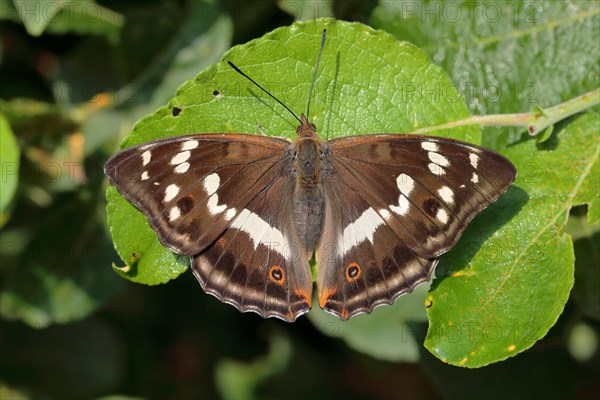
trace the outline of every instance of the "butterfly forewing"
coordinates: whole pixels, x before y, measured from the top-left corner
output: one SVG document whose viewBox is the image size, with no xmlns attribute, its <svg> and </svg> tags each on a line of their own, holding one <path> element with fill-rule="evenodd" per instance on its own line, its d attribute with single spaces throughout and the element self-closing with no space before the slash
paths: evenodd
<svg viewBox="0 0 600 400">
<path fill-rule="evenodd" d="M 341 179 L 361 187 L 359 191 L 372 208 L 397 234 L 408 247 L 418 255 L 428 258 L 436 257 L 453 247 L 472 218 L 503 194 L 514 180 L 516 173 L 514 166 L 504 157 L 494 152 L 462 142 L 440 138 L 412 135 L 369 135 L 360 137 L 341 139 L 328 142 L 331 148 L 332 172 L 327 179 L 333 186 Z"/>
<path fill-rule="evenodd" d="M 198 253 L 216 240 L 244 207 L 288 167 L 289 161 L 285 154 L 289 142 L 274 138 L 261 138 L 250 135 L 224 134 L 203 134 L 182 136 L 156 141 L 119 152 L 106 163 L 105 172 L 110 182 L 128 200 L 144 213 L 163 245 L 182 255 L 193 255 Z"/>
</svg>

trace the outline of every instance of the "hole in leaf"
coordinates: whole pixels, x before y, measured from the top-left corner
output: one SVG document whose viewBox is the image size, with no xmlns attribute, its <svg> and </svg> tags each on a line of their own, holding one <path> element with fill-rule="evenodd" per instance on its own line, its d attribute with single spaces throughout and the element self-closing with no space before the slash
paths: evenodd
<svg viewBox="0 0 600 400">
<path fill-rule="evenodd" d="M 176 117 L 179 116 L 183 109 L 183 106 L 176 106 L 172 108 L 172 116 Z"/>
</svg>

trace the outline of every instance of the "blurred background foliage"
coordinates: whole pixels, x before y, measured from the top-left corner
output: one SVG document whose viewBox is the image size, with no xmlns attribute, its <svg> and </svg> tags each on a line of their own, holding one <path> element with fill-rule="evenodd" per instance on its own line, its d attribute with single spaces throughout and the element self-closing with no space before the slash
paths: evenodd
<svg viewBox="0 0 600 400">
<path fill-rule="evenodd" d="M 110 264 L 119 263 L 106 226 L 104 163 L 136 120 L 165 104 L 181 84 L 218 60 L 227 49 L 297 20 L 326 17 L 363 22 L 421 46 L 433 61 L 446 69 L 474 113 L 525 112 L 539 102 L 546 107 L 598 87 L 600 8 L 597 1 L 539 1 L 483 2 L 438 1 L 150 0 L 144 1 L 0 0 L 0 130 L 2 173 L 0 204 L 0 398 L 366 398 L 598 398 L 600 310 L 599 227 L 586 225 L 586 208 L 574 208 L 566 230 L 573 235 L 576 258 L 576 284 L 561 318 L 545 338 L 528 351 L 512 359 L 474 371 L 442 364 L 422 347 L 427 325 L 423 303 L 427 287 L 402 299 L 402 316 L 385 307 L 375 310 L 380 319 L 398 318 L 397 331 L 377 331 L 376 319 L 355 318 L 350 326 L 315 312 L 290 324 L 241 313 L 203 293 L 190 272 L 167 284 L 153 287 L 133 284 L 117 276 Z M 489 146 L 512 141 L 520 132 L 498 135 L 491 128 L 483 138 Z M 506 95 L 486 93 L 490 82 L 498 82 Z M 477 11 L 465 20 L 452 13 L 470 7 Z M 489 25 L 498 11 L 509 19 Z"/>
</svg>

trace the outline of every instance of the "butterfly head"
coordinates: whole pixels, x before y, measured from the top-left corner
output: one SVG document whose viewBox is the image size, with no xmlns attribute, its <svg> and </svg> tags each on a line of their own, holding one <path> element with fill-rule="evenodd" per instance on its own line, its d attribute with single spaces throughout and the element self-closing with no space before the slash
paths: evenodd
<svg viewBox="0 0 600 400">
<path fill-rule="evenodd" d="M 303 114 L 302 114 L 300 119 L 301 123 L 301 125 L 297 127 L 296 132 L 298 138 L 307 137 L 316 137 L 316 126 L 312 123 L 308 121 L 307 117 Z"/>
</svg>

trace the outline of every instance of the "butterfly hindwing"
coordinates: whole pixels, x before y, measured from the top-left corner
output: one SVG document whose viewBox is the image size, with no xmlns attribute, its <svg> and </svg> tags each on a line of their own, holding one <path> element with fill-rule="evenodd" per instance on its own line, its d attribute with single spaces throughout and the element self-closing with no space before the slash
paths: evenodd
<svg viewBox="0 0 600 400">
<path fill-rule="evenodd" d="M 417 285 L 430 279 L 437 260 L 420 257 L 413 253 L 399 237 L 349 183 L 342 180 L 335 185 L 326 185 L 326 217 L 320 243 L 316 253 L 318 270 L 317 281 L 320 306 L 325 310 L 332 313 L 345 320 L 361 312 L 371 312 L 377 305 L 393 303 L 401 294 L 412 291 Z"/>
<path fill-rule="evenodd" d="M 233 305 L 241 311 L 253 311 L 265 318 L 274 316 L 291 322 L 311 308 L 313 279 L 305 252 L 299 250 L 291 222 L 291 209 L 293 183 L 288 176 L 281 176 L 256 196 L 238 215 L 227 230 L 211 245 L 205 250 L 192 258 L 192 269 L 204 290 L 212 294 L 222 301 Z"/>
<path fill-rule="evenodd" d="M 129 201 L 144 213 L 163 245 L 182 255 L 195 255 L 212 243 L 226 228 L 246 205 L 251 200 L 274 180 L 289 163 L 285 155 L 289 143 L 280 139 L 238 134 L 204 134 L 182 136 L 155 141 L 119 152 L 106 163 L 105 172 L 110 182 Z"/>
</svg>

